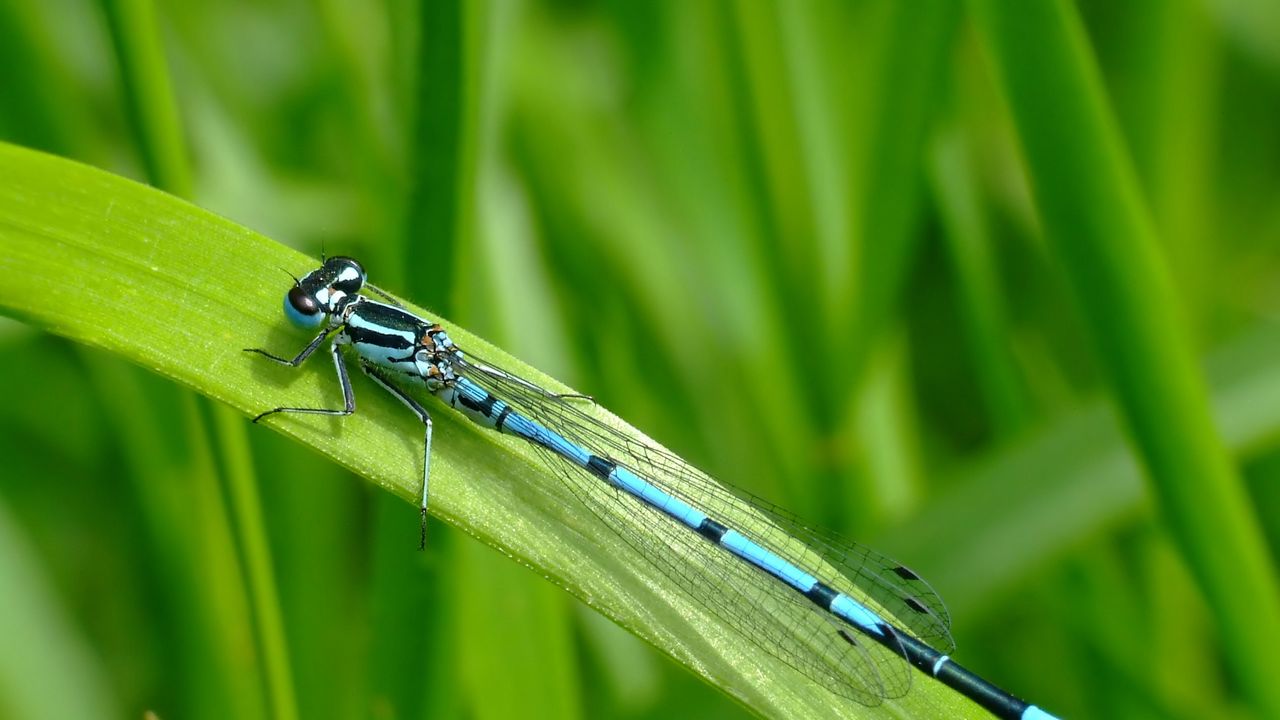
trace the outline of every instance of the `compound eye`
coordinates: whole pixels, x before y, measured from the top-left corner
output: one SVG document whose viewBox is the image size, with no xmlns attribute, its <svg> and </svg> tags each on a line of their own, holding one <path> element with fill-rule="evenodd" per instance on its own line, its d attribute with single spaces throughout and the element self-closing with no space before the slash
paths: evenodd
<svg viewBox="0 0 1280 720">
<path fill-rule="evenodd" d="M 295 286 L 287 293 L 284 304 L 284 311 L 290 322 L 299 327 L 306 328 L 313 328 L 319 326 L 323 320 L 324 314 L 316 298 L 305 291 L 299 286 Z"/>
<path fill-rule="evenodd" d="M 350 295 L 358 293 L 366 281 L 366 275 L 361 265 L 355 259 L 344 257 L 337 257 L 330 260 L 336 271 L 331 286 L 337 291 Z"/>
</svg>

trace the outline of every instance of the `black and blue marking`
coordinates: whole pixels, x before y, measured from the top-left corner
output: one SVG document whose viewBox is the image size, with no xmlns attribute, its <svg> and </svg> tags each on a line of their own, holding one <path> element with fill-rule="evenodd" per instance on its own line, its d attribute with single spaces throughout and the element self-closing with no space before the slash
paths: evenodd
<svg viewBox="0 0 1280 720">
<path fill-rule="evenodd" d="M 445 401 L 483 426 L 516 436 L 546 448 L 609 484 L 623 490 L 796 591 L 820 609 L 836 616 L 864 635 L 906 658 L 912 665 L 965 695 L 1000 718 L 1014 718 L 1024 720 L 1049 720 L 1052 716 L 998 688 L 907 633 L 901 633 L 860 602 L 820 581 L 780 556 L 680 499 L 658 488 L 612 460 L 594 454 L 537 423 L 515 412 L 505 403 L 467 379 L 461 378 Z M 914 578 L 914 573 L 899 565 L 896 572 Z M 851 636 L 845 635 L 846 642 L 856 642 Z"/>
<path fill-rule="evenodd" d="M 481 381 L 525 397 L 525 407 L 536 407 L 527 398 L 562 400 L 534 384 L 464 357 L 441 328 L 398 306 L 371 300 L 359 294 L 367 285 L 364 270 L 355 260 L 340 257 L 327 259 L 320 268 L 298 280 L 285 297 L 285 313 L 296 326 L 324 329 L 292 360 L 251 349 L 281 364 L 298 367 L 327 339 L 345 400 L 343 409 L 278 407 L 256 416 L 255 422 L 280 411 L 347 416 L 355 411 L 355 400 L 339 346 L 348 344 L 357 352 L 361 369 L 416 414 L 425 426 L 423 491 L 422 495 L 423 541 L 427 505 L 432 422 L 429 414 L 397 381 L 423 386 L 477 424 L 527 441 L 597 481 L 607 484 L 684 528 L 680 538 L 700 538 L 778 583 L 783 612 L 821 614 L 831 625 L 809 623 L 810 641 L 830 651 L 831 636 L 864 669 L 841 671 L 835 676 L 865 686 L 859 690 L 832 684 L 828 666 L 788 660 L 798 667 L 818 668 L 809 674 L 837 692 L 870 705 L 905 691 L 909 681 L 895 682 L 887 662 L 904 660 L 1004 719 L 1051 720 L 1055 717 L 1015 697 L 960 666 L 920 637 L 949 638 L 937 595 L 911 592 L 928 586 L 907 568 L 853 545 L 830 543 L 826 549 L 857 554 L 862 563 L 846 569 L 869 583 L 868 594 L 881 607 L 892 607 L 916 634 L 899 629 L 872 607 L 832 584 L 847 584 L 847 576 L 826 583 L 817 576 L 824 562 L 839 562 L 846 556 L 787 553 L 752 530 L 734 528 L 726 519 L 713 517 L 713 507 L 738 507 L 723 489 L 702 486 L 701 502 L 689 502 L 675 484 L 658 485 L 610 453 L 590 450 L 591 440 L 576 441 L 515 409 L 511 403 L 482 386 Z M 627 447 L 626 441 L 599 434 L 608 430 L 593 426 L 586 436 L 605 439 L 616 448 Z M 729 622 L 740 616 L 722 603 L 707 604 Z M 679 463 L 676 474 L 686 482 L 700 481 L 692 469 Z M 774 647 L 744 631 L 749 639 L 773 653 L 797 652 Z M 679 461 L 645 445 L 642 454 L 662 456 L 671 465 Z M 814 541 L 823 542 L 823 538 L 795 525 Z M 922 620 L 913 622 L 902 614 L 916 613 Z M 691 591 L 687 575 L 681 575 L 682 586 Z M 811 555 L 818 560 L 800 563 Z"/>
</svg>

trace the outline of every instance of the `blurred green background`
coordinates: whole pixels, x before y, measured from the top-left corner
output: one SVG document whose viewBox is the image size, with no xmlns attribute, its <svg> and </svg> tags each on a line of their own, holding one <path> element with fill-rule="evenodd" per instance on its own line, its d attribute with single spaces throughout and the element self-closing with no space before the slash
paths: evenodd
<svg viewBox="0 0 1280 720">
<path fill-rule="evenodd" d="M 1280 518 L 1280 9 L 1264 0 L 1045 3 L 1084 31 L 1080 66 L 1099 94 L 1051 94 L 1062 68 L 1009 61 L 1043 43 L 1002 20 L 1001 3 L 561 0 L 554 2 L 0 0 L 0 139 L 70 157 L 162 188 L 299 249 L 361 257 L 377 284 L 427 306 L 576 387 L 711 473 L 891 554 L 929 578 L 951 607 L 960 661 L 1015 692 L 1068 717 L 1263 717 L 1273 708 L 1246 676 L 1263 658 L 1229 630 L 1256 623 L 1270 640 Z M 0 638 L 0 717 L 376 717 L 742 717 L 750 712 L 526 570 L 435 522 L 428 552 L 414 552 L 415 510 L 269 431 L 249 432 L 256 491 L 235 487 L 218 414 L 203 400 L 109 356 L 9 321 L 0 326 Z M 1154 229 L 1154 267 L 1113 257 L 1093 274 L 1061 220 L 1075 212 L 1062 188 L 1110 188 L 1081 149 L 1034 133 L 1083 107 L 1116 127 L 1119 188 L 1132 168 L 1139 187 L 1116 201 Z M 1142 324 L 1109 326 L 1105 307 L 1117 287 L 1152 302 L 1204 369 L 1214 426 L 1197 417 L 1198 377 L 1168 426 L 1200 428 L 1189 452 L 1213 467 L 1218 431 L 1237 468 L 1178 482 L 1178 432 L 1165 433 L 1142 388 L 1143 370 L 1181 362 L 1150 351 Z M 261 513 L 267 554 L 243 545 Z M 1148 241 L 1079 223 L 1117 246 Z M 1264 559 L 1239 572 L 1237 542 Z M 1239 580 L 1240 613 L 1221 601 Z M 1240 533 L 1218 546 L 1213 527 Z"/>
</svg>

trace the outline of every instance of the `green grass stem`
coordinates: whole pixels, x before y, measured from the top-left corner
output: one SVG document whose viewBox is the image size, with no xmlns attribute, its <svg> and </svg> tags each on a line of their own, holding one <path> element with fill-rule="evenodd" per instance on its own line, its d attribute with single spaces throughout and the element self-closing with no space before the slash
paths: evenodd
<svg viewBox="0 0 1280 720">
<path fill-rule="evenodd" d="M 1097 359 L 1109 373 L 1128 429 L 1136 443 L 1163 515 L 1216 616 L 1231 667 L 1253 706 L 1263 716 L 1280 716 L 1280 684 L 1275 683 L 1272 656 L 1280 641 L 1280 591 L 1257 519 L 1211 417 L 1205 385 L 1190 344 L 1185 319 L 1133 171 L 1107 104 L 1080 20 L 1066 1 L 1020 3 L 976 0 L 972 4 L 1012 111 L 1045 232 L 1079 298 L 1097 349 Z"/>
<path fill-rule="evenodd" d="M 307 342 L 303 334 L 286 328 L 278 312 L 287 272 L 301 273 L 314 266 L 313 260 L 163 193 L 84 166 L 6 145 L 0 154 L 0 243 L 3 267 L 13 280 L 0 289 L 0 307 L 23 320 L 73 339 L 108 350 L 248 415 L 285 402 L 321 407 L 336 402 L 333 377 L 322 369 L 299 372 L 256 361 L 241 348 L 266 347 L 282 353 Z M 714 619 L 653 566 L 641 560 L 616 532 L 581 509 L 571 492 L 522 445 L 444 413 L 437 418 L 437 451 L 433 461 L 433 513 L 530 567 L 670 655 L 757 712 L 775 716 L 809 717 L 839 712 L 864 717 L 896 717 L 945 709 L 954 716 L 977 716 L 973 705 L 927 682 L 906 697 L 873 709 L 849 705 L 767 656 L 743 646 L 739 634 Z M 359 413 L 348 419 L 283 417 L 266 422 L 271 428 L 295 438 L 408 501 L 415 502 L 421 470 L 411 442 L 416 422 L 394 399 L 357 382 Z M 551 388 L 568 389 L 460 328 L 442 321 L 458 344 Z M 601 410 L 599 418 L 634 436 L 637 432 Z"/>
</svg>

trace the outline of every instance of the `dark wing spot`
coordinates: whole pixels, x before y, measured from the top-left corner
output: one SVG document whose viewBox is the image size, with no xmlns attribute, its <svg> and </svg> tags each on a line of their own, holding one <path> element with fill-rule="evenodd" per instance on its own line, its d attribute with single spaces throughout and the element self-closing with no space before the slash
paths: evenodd
<svg viewBox="0 0 1280 720">
<path fill-rule="evenodd" d="M 899 565 L 893 568 L 893 572 L 903 579 L 915 581 L 920 579 L 918 575 L 905 566 Z"/>
</svg>

